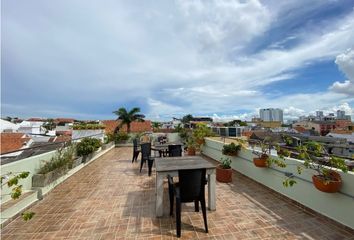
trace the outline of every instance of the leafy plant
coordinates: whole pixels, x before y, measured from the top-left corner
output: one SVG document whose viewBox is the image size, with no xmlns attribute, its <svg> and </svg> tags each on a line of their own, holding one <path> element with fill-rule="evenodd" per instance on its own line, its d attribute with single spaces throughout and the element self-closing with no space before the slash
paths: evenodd
<svg viewBox="0 0 354 240">
<path fill-rule="evenodd" d="M 214 134 L 208 126 L 207 128 L 207 125 L 203 123 L 198 123 L 196 128 L 193 131 L 193 135 L 195 138 L 197 143 L 199 144 L 203 142 L 205 137 L 213 136 Z"/>
<path fill-rule="evenodd" d="M 102 144 L 100 140 L 95 138 L 83 138 L 76 146 L 77 155 L 80 156 L 84 156 L 89 155 L 89 154 L 94 152 L 100 148 Z"/>
<path fill-rule="evenodd" d="M 187 146 L 188 148 L 192 148 L 196 149 L 197 145 L 197 144 L 193 136 L 190 136 L 187 141 Z"/>
<path fill-rule="evenodd" d="M 137 121 L 144 121 L 145 116 L 144 115 L 139 113 L 140 112 L 140 108 L 136 107 L 129 111 L 128 112 L 126 108 L 120 108 L 112 113 L 116 114 L 121 121 L 121 124 L 118 126 L 121 127 L 124 125 L 127 125 L 127 132 L 130 133 L 131 125 L 132 122 Z"/>
<path fill-rule="evenodd" d="M 299 153 L 298 157 L 302 160 L 304 160 L 303 164 L 297 167 L 298 173 L 301 174 L 304 168 L 314 170 L 326 183 L 332 180 L 336 180 L 333 175 L 333 169 L 336 168 L 342 170 L 343 172 L 347 172 L 348 168 L 345 163 L 345 160 L 341 158 L 329 155 L 325 148 L 320 143 L 311 141 L 306 143 L 303 145 L 297 147 L 297 150 Z"/>
<path fill-rule="evenodd" d="M 115 134 L 115 142 L 117 143 L 128 140 L 129 139 L 129 135 L 127 133 L 123 132 L 119 132 Z"/>
<path fill-rule="evenodd" d="M 24 172 L 14 173 L 10 172 L 1 176 L 1 188 L 6 185 L 10 188 L 12 187 L 10 195 L 13 200 L 17 199 L 21 196 L 22 192 L 22 185 L 19 185 L 19 181 L 28 177 L 29 176 L 29 172 L 25 171 Z M 34 215 L 36 213 L 32 212 L 23 212 L 22 215 L 23 220 L 27 221 L 31 219 Z"/>
<path fill-rule="evenodd" d="M 81 123 L 79 124 L 77 124 L 73 126 L 73 129 L 76 130 L 92 130 L 105 129 L 105 126 L 100 124 L 95 123 L 91 124 Z"/>
<path fill-rule="evenodd" d="M 230 158 L 221 158 L 220 164 L 221 168 L 225 169 L 229 169 L 231 168 L 231 164 L 232 162 Z"/>
<path fill-rule="evenodd" d="M 232 142 L 232 143 L 224 145 L 222 151 L 223 154 L 225 155 L 236 156 L 237 154 L 241 149 L 241 145 L 236 145 L 236 144 Z"/>
<path fill-rule="evenodd" d="M 72 146 L 70 146 L 66 148 L 59 148 L 57 151 L 56 155 L 52 157 L 50 161 L 48 161 L 44 162 L 43 166 L 41 166 L 38 172 L 40 174 L 45 174 L 59 168 L 63 167 L 67 165 L 68 167 L 71 163 L 72 164 L 74 152 L 74 147 Z"/>
</svg>

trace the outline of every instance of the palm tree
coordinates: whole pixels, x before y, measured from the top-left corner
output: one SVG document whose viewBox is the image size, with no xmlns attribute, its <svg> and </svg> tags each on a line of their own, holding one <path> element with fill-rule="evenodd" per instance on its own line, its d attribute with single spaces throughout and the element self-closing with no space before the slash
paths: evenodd
<svg viewBox="0 0 354 240">
<path fill-rule="evenodd" d="M 136 107 L 132 109 L 128 112 L 127 109 L 122 107 L 123 108 L 120 108 L 116 111 L 112 112 L 117 115 L 119 120 L 122 120 L 120 125 L 118 126 L 121 127 L 125 124 L 127 125 L 127 133 L 130 133 L 130 128 L 131 122 L 136 121 L 144 121 L 145 116 L 143 114 L 139 114 L 140 110 L 140 108 Z"/>
</svg>

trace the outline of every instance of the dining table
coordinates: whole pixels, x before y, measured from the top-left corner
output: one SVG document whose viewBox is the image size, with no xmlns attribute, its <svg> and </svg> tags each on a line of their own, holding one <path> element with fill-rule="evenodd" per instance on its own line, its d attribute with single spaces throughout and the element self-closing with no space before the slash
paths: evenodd
<svg viewBox="0 0 354 240">
<path fill-rule="evenodd" d="M 156 178 L 156 217 L 163 217 L 163 201 L 164 189 L 163 184 L 168 175 L 172 177 L 178 177 L 178 170 L 185 170 L 200 169 L 205 168 L 206 170 L 208 185 L 208 210 L 216 210 L 216 164 L 209 161 L 200 156 L 183 156 L 181 157 L 167 157 L 155 158 Z"/>
<path fill-rule="evenodd" d="M 181 145 L 182 147 L 183 148 L 183 143 L 179 142 L 167 142 L 165 143 L 161 143 L 163 144 L 157 143 L 156 142 L 153 146 L 152 144 L 152 150 L 159 152 L 159 157 L 165 156 L 164 157 L 167 155 L 169 145 Z M 182 155 L 183 153 L 183 149 L 182 150 Z"/>
</svg>

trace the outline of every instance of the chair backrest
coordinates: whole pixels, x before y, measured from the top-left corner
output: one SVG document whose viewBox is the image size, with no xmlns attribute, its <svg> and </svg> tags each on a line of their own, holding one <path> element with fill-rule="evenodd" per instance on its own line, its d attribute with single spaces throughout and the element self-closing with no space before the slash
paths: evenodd
<svg viewBox="0 0 354 240">
<path fill-rule="evenodd" d="M 180 197 L 182 202 L 191 202 L 195 200 L 199 199 L 203 196 L 205 196 L 205 191 L 206 173 L 206 169 L 195 169 L 191 170 L 180 170 L 178 171 L 179 179 Z"/>
<path fill-rule="evenodd" d="M 182 146 L 180 145 L 169 145 L 168 148 L 169 157 L 175 157 L 182 156 Z"/>
<path fill-rule="evenodd" d="M 145 160 L 149 158 L 151 154 L 151 143 L 142 143 L 141 146 L 141 151 L 142 159 Z"/>
</svg>

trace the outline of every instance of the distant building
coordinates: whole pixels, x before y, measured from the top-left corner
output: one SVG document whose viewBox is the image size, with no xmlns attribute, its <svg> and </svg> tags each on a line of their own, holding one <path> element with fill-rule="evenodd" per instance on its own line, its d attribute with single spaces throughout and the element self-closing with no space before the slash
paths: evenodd
<svg viewBox="0 0 354 240">
<path fill-rule="evenodd" d="M 118 131 L 123 132 L 127 132 L 127 127 L 125 124 L 120 127 L 121 121 L 122 120 L 102 120 L 101 122 L 105 127 L 105 133 L 114 133 Z M 132 122 L 130 128 L 131 133 L 151 132 L 153 130 L 152 128 L 152 124 L 150 120 L 146 120 L 142 122 L 136 121 Z"/>
<path fill-rule="evenodd" d="M 0 132 L 17 132 L 17 131 L 19 127 L 18 125 L 8 121 L 1 119 L 0 120 Z"/>
<path fill-rule="evenodd" d="M 322 120 L 324 116 L 323 111 L 316 111 L 316 117 L 320 120 Z"/>
<path fill-rule="evenodd" d="M 27 148 L 33 143 L 31 137 L 26 134 L 22 133 L 2 133 L 0 134 L 1 144 L 1 148 L 0 153 L 2 156 L 13 157 L 20 155 L 23 151 L 14 152 L 16 153 L 7 154 L 3 155 L 5 153 Z"/>
<path fill-rule="evenodd" d="M 46 130 L 43 126 L 44 122 L 36 119 L 34 119 L 33 118 L 26 121 L 22 121 L 19 125 L 18 132 L 33 135 L 39 135 L 43 134 L 43 136 L 46 132 Z"/>
<path fill-rule="evenodd" d="M 283 122 L 283 110 L 278 108 L 269 108 L 267 109 L 260 109 L 260 119 L 265 122 L 270 121 L 278 121 Z"/>
<path fill-rule="evenodd" d="M 320 135 L 324 136 L 326 135 L 333 130 L 336 129 L 336 123 L 331 121 L 300 121 L 295 123 L 292 126 L 293 128 L 298 129 L 300 129 L 296 127 L 301 127 L 307 130 L 311 131 L 316 132 Z"/>
<path fill-rule="evenodd" d="M 341 110 L 337 110 L 337 119 L 345 119 L 345 111 Z"/>
</svg>

